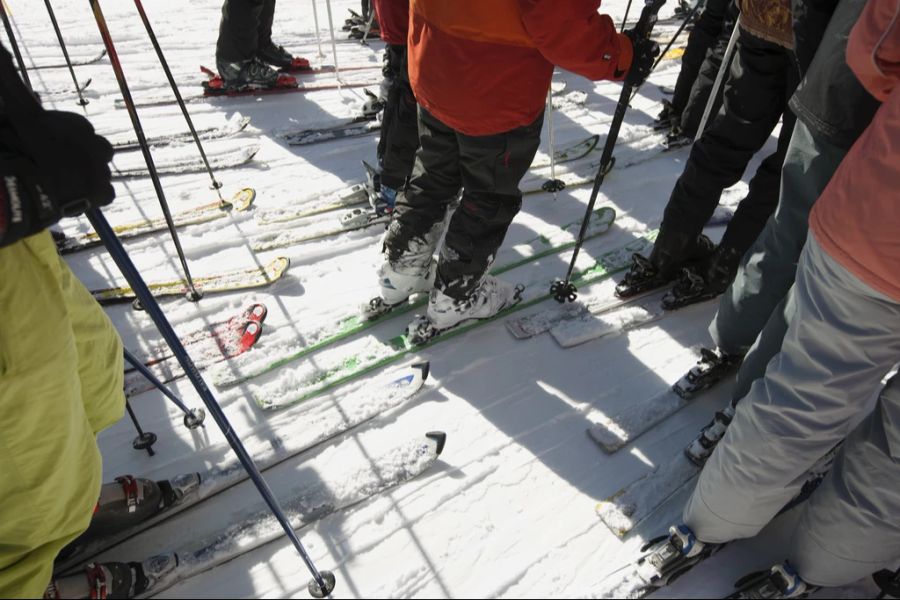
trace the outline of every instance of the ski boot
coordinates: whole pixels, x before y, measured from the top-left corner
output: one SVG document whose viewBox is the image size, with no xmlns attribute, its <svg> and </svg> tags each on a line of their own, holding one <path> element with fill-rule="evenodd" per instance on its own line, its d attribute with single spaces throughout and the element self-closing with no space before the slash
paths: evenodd
<svg viewBox="0 0 900 600">
<path fill-rule="evenodd" d="M 675 126 L 674 122 L 679 119 L 680 115 L 676 113 L 670 100 L 664 99 L 662 102 L 662 109 L 656 118 L 651 122 L 651 126 L 654 131 L 665 131 L 670 130 Z"/>
<path fill-rule="evenodd" d="M 689 399 L 695 394 L 712 386 L 739 367 L 743 359 L 743 355 L 737 354 L 728 354 L 720 349 L 711 350 L 706 348 L 701 348 L 701 357 L 697 364 L 673 386 L 673 390 L 682 398 Z"/>
<path fill-rule="evenodd" d="M 739 589 L 727 597 L 733 599 L 779 599 L 802 598 L 819 589 L 803 581 L 791 565 L 786 562 L 773 566 L 770 570 L 751 573 L 738 580 L 734 586 Z"/>
<path fill-rule="evenodd" d="M 154 556 L 142 562 L 112 562 L 88 564 L 84 574 L 71 575 L 52 580 L 46 590 L 43 597 L 52 599 L 65 598 L 75 598 L 122 599 L 133 598 L 151 591 L 160 579 L 175 570 L 179 563 L 178 556 L 172 553 Z"/>
<path fill-rule="evenodd" d="M 408 327 L 408 340 L 411 345 L 422 345 L 439 334 L 470 320 L 482 320 L 492 318 L 503 310 L 518 303 L 525 286 L 515 286 L 492 276 L 486 275 L 475 289 L 462 301 L 447 295 L 442 290 L 432 289 L 426 315 L 418 315 Z"/>
<path fill-rule="evenodd" d="M 288 75 L 280 74 L 269 66 L 257 58 L 253 58 L 245 61 L 229 62 L 217 60 L 217 66 L 221 80 L 221 85 L 225 92 L 241 91 L 255 89 L 271 89 L 285 87 L 296 87 L 298 84 L 296 79 Z M 211 81 L 209 86 L 214 87 Z"/>
<path fill-rule="evenodd" d="M 300 57 L 295 57 L 281 46 L 270 42 L 257 51 L 257 58 L 262 62 L 285 72 L 300 72 L 312 70 L 308 60 Z"/>
<path fill-rule="evenodd" d="M 735 408 L 732 404 L 721 411 L 717 411 L 712 421 L 706 426 L 702 430 L 698 437 L 685 448 L 684 452 L 686 457 L 699 467 L 703 467 L 705 463 L 718 443 L 722 438 L 733 419 L 735 414 Z"/>
<path fill-rule="evenodd" d="M 900 598 L 900 569 L 894 572 L 884 569 L 873 574 L 872 577 L 875 583 L 880 589 L 882 593 L 881 597 L 896 598 Z"/>
<path fill-rule="evenodd" d="M 386 260 L 378 269 L 378 274 L 381 287 L 381 294 L 360 307 L 361 317 L 367 321 L 379 318 L 404 303 L 414 294 L 429 292 L 433 287 L 438 262 L 433 258 L 429 265 L 422 269 L 404 269 L 399 271 Z"/>
<path fill-rule="evenodd" d="M 640 596 L 642 597 L 670 584 L 694 566 L 711 555 L 722 546 L 718 544 L 706 544 L 697 539 L 688 526 L 683 524 L 670 527 L 669 535 L 650 540 L 642 549 L 644 555 L 637 562 L 635 573 L 644 581 Z"/>
<path fill-rule="evenodd" d="M 377 19 L 373 19 L 371 26 L 366 32 L 367 24 L 365 23 L 358 25 L 352 26 L 348 34 L 349 39 L 363 40 L 364 38 L 369 39 L 378 39 L 381 35 L 380 26 Z"/>
<path fill-rule="evenodd" d="M 637 253 L 632 257 L 633 263 L 623 279 L 616 287 L 615 293 L 618 298 L 624 299 L 636 296 L 644 292 L 660 288 L 671 282 L 677 275 L 682 267 L 706 260 L 713 252 L 714 244 L 703 234 L 692 240 L 690 236 L 679 232 L 670 234 L 661 232 L 648 259 Z"/>
<path fill-rule="evenodd" d="M 101 490 L 100 498 L 88 529 L 80 536 L 61 551 L 57 560 L 67 560 L 81 552 L 91 541 L 114 535 L 151 518 L 157 514 L 181 502 L 185 496 L 195 493 L 198 489 L 201 481 L 199 473 L 188 473 L 168 480 L 154 481 L 126 475 L 116 478 L 115 482 L 104 484 Z"/>
<path fill-rule="evenodd" d="M 380 112 L 384 109 L 386 96 L 383 97 L 374 93 L 367 89 L 363 89 L 364 92 L 367 98 L 361 108 L 362 116 L 370 120 L 375 120 Z"/>
<path fill-rule="evenodd" d="M 674 125 L 669 132 L 663 142 L 664 150 L 669 151 L 692 144 L 693 142 L 693 138 L 687 135 L 678 125 Z"/>
<path fill-rule="evenodd" d="M 740 252 L 734 248 L 718 246 L 707 264 L 684 268 L 680 277 L 671 291 L 662 298 L 662 307 L 666 310 L 673 310 L 714 298 L 722 294 L 732 282 L 736 273 L 741 257 Z"/>
<path fill-rule="evenodd" d="M 365 187 L 369 203 L 376 216 L 380 216 L 389 215 L 394 209 L 397 194 L 397 190 L 384 185 L 381 181 L 381 175 L 379 171 L 365 161 L 362 162 L 366 170 L 366 182 Z"/>
</svg>

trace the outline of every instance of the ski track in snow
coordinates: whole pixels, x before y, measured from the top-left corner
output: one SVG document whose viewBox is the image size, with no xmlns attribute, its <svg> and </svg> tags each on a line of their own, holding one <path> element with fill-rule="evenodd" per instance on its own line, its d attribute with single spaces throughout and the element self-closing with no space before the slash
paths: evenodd
<svg viewBox="0 0 900 600">
<path fill-rule="evenodd" d="M 385 450 L 435 429 L 448 432 L 447 447 L 438 463 L 418 478 L 299 530 L 314 560 L 337 575 L 336 597 L 449 597 L 598 596 L 615 588 L 644 540 L 678 518 L 683 500 L 676 496 L 631 537 L 619 541 L 594 514 L 597 501 L 672 459 L 727 398 L 727 388 L 704 395 L 614 455 L 606 456 L 585 433 L 587 428 L 667 389 L 693 363 L 692 348 L 709 342 L 705 328 L 715 309 L 713 303 L 565 350 L 549 334 L 516 342 L 499 321 L 410 356 L 398 365 L 429 359 L 433 374 L 418 397 L 398 404 L 381 403 L 369 393 L 386 375 L 376 372 L 316 399 L 278 411 L 262 411 L 251 401 L 253 392 L 294 393 L 309 377 L 364 351 L 368 339 L 404 329 L 411 312 L 244 385 L 215 391 L 236 431 L 260 459 L 286 441 L 300 446 L 383 408 L 388 410 L 345 435 L 273 467 L 266 475 L 276 493 L 287 498 L 298 489 L 324 482 L 338 496 Z M 211 295 L 196 304 L 168 298 L 161 305 L 177 330 L 190 333 L 261 301 L 270 309 L 260 341 L 249 354 L 204 371 L 205 378 L 269 361 L 309 343 L 374 293 L 382 226 L 255 254 L 250 241 L 261 235 L 320 231 L 336 226 L 341 210 L 283 223 L 259 223 L 254 213 L 316 207 L 365 175 L 360 160 L 375 161 L 376 135 L 290 148 L 277 133 L 336 124 L 354 116 L 365 99 L 360 88 L 261 98 L 218 99 L 188 105 L 197 129 L 229 125 L 249 116 L 250 126 L 233 136 L 204 142 L 211 157 L 261 146 L 253 160 L 244 166 L 215 172 L 226 198 L 247 186 L 258 194 L 252 209 L 178 230 L 194 277 L 263 265 L 279 255 L 291 258 L 292 266 L 276 285 L 239 293 Z M 124 473 L 157 478 L 233 464 L 233 456 L 210 418 L 204 430 L 186 431 L 179 412 L 154 390 L 131 399 L 144 427 L 159 435 L 155 458 L 131 449 L 134 432 L 126 418 L 99 436 L 107 480 Z M 658 226 L 672 186 L 687 161 L 687 149 L 663 154 L 608 175 L 597 206 L 613 206 L 619 214 L 612 229 L 584 246 L 587 261 Z M 288 541 L 280 539 L 173 586 L 158 597 L 304 597 L 308 577 Z M 145 7 L 184 96 L 199 92 L 200 65 L 213 66 L 221 0 L 158 0 Z M 135 561 L 220 532 L 234 516 L 259 508 L 261 499 L 246 481 L 142 533 L 102 556 Z M 600 133 L 602 146 L 620 87 L 559 71 L 555 77 L 569 84 L 553 115 L 559 146 Z M 135 100 L 171 93 L 132 2 L 101 2 Z M 508 249 L 582 218 L 591 186 L 579 186 L 560 193 L 528 195 L 503 247 Z M 98 131 L 118 141 L 135 137 L 126 111 L 114 108 L 119 92 L 108 58 L 75 70 L 80 81 L 92 78 L 85 113 Z M 679 61 L 665 61 L 632 105 L 620 134 L 621 163 L 654 151 L 659 138 L 645 127 L 658 111 L 658 84 L 674 84 Z M 42 3 L 7 0 L 26 63 L 57 63 L 62 59 Z M 768 562 L 735 546 L 717 557 L 709 577 L 685 577 L 673 591 L 688 595 L 723 595 L 737 576 Z M 273 39 L 318 64 L 334 64 L 330 55 L 319 60 L 310 6 L 278 6 Z M 168 233 L 129 240 L 125 246 L 148 282 L 181 278 L 180 264 Z M 102 46 L 92 15 L 81 0 L 55 0 L 54 6 L 72 58 L 94 57 Z M 161 217 L 162 212 L 148 178 L 116 182 L 117 200 L 103 211 L 114 225 Z M 161 179 L 173 214 L 216 200 L 206 173 L 168 175 Z M 159 346 L 160 337 L 146 315 L 123 305 L 106 308 L 128 348 L 144 354 Z M 123 279 L 101 247 L 66 256 L 77 276 L 91 289 L 123 284 Z M 342 41 L 337 46 L 340 66 L 372 68 L 345 76 L 378 78 L 382 44 L 374 40 L 369 47 Z M 139 110 L 147 137 L 173 136 L 187 129 L 176 105 Z M 564 273 L 570 253 L 563 252 L 504 275 L 512 281 L 548 282 Z M 72 88 L 67 70 L 29 71 L 37 92 Z M 154 146 L 153 156 L 160 165 L 197 160 L 191 144 Z M 44 94 L 46 108 L 80 111 L 73 93 Z M 611 298 L 612 278 L 580 289 L 582 300 Z M 184 378 L 170 385 L 191 407 L 201 402 Z M 334 0 L 333 15 L 338 26 L 358 1 Z M 91 231 L 85 219 L 69 219 L 59 226 L 69 235 Z M 114 160 L 121 167 L 142 167 L 140 152 L 122 152 Z M 744 181 L 725 193 L 722 203 L 734 205 L 748 189 Z M 559 172 L 594 175 L 583 161 L 559 166 Z M 602 7 L 620 21 L 626 0 L 610 0 Z M 334 82 L 334 75 L 301 76 L 302 82 Z M 672 35 L 677 24 L 663 21 L 660 36 Z M 549 176 L 545 168 L 530 176 L 532 182 Z M 322 30 L 323 49 L 330 53 L 326 29 Z M 328 21 L 323 5 L 318 13 L 324 28 Z M 540 157 L 549 153 L 546 131 Z M 546 302 L 523 314 L 551 307 Z"/>
</svg>

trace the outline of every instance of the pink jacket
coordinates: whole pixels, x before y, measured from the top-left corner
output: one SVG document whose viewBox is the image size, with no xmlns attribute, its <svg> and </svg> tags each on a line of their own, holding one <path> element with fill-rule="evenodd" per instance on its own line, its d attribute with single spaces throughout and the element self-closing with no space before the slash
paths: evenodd
<svg viewBox="0 0 900 600">
<path fill-rule="evenodd" d="M 830 256 L 868 285 L 900 303 L 900 84 L 900 0 L 869 0 L 849 39 L 846 59 L 864 87 L 883 103 L 870 125 L 853 146 L 810 213 L 810 227 L 816 239 Z"/>
</svg>

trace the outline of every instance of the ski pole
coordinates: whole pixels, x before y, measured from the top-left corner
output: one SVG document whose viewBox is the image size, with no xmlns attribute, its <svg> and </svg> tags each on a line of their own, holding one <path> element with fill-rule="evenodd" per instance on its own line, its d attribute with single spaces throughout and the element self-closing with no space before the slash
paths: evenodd
<svg viewBox="0 0 900 600">
<path fill-rule="evenodd" d="M 194 303 L 202 298 L 202 293 L 195 287 L 165 195 L 135 106 L 120 62 L 98 0 L 88 0 L 92 9 L 118 83 L 144 158 L 157 196 L 159 200 L 167 226 L 173 239 L 189 289 L 186 298 Z"/>
<path fill-rule="evenodd" d="M 57 37 L 67 66 L 71 76 L 79 99 L 77 103 L 81 106 L 86 106 L 89 102 L 83 97 L 80 85 L 75 74 L 72 64 L 67 51 L 66 45 L 60 30 L 51 5 L 50 0 L 44 0 L 49 16 Z"/>
<path fill-rule="evenodd" d="M 575 266 L 600 189 L 606 175 L 614 165 L 613 153 L 617 139 L 628 105 L 628 100 L 632 91 L 632 86 L 624 83 L 615 111 L 606 140 L 600 162 L 600 166 L 595 178 L 590 199 L 579 233 L 568 270 L 564 281 L 557 280 L 550 287 L 550 292 L 553 298 L 562 303 L 567 301 L 572 302 L 577 298 L 577 288 L 571 281 Z M 648 39 L 657 20 L 657 13 L 666 0 L 645 0 L 645 4 L 635 29 L 638 39 Z"/>
<path fill-rule="evenodd" d="M 559 192 L 566 188 L 566 183 L 556 178 L 556 173 L 555 136 L 553 120 L 553 106 L 552 85 L 548 92 L 547 106 L 550 159 L 551 179 L 542 184 L 542 189 L 553 194 L 555 202 Z"/>
<path fill-rule="evenodd" d="M 7 13 L 5 2 L 0 0 L 0 16 L 2 16 L 3 24 L 15 57 L 18 64 L 20 73 L 23 80 L 29 90 L 34 91 L 27 73 L 22 56 Z"/>
<path fill-rule="evenodd" d="M 298 552 L 313 577 L 308 589 L 312 596 L 319 598 L 329 595 L 334 588 L 335 578 L 331 572 L 318 570 L 303 546 L 277 500 L 210 390 L 157 302 L 109 224 L 99 209 L 92 209 L 86 212 L 87 217 L 109 253 L 153 321 L 175 357 L 195 388 L 207 409 L 257 488 L 260 494 L 280 524 Z"/>
<path fill-rule="evenodd" d="M 702 5 L 704 4 L 704 0 L 699 0 L 694 6 L 686 19 L 681 24 L 671 39 L 663 49 L 651 68 L 650 73 L 652 74 L 665 57 L 668 52 Z M 646 78 L 645 81 L 635 88 L 628 103 L 632 101 L 646 81 Z"/>
<path fill-rule="evenodd" d="M 179 106 L 185 119 L 203 162 L 211 180 L 211 188 L 215 190 L 222 206 L 227 205 L 221 193 L 222 184 L 216 179 L 194 125 L 169 67 L 168 63 L 160 46 L 140 0 L 133 0 L 167 78 Z"/>
<path fill-rule="evenodd" d="M 624 32 L 625 30 L 627 18 L 628 18 L 632 4 L 632 0 L 628 0 L 625 13 L 622 22 L 620 29 L 620 32 Z"/>
<path fill-rule="evenodd" d="M 317 0 L 312 0 L 313 14 L 314 18 L 314 22 L 316 30 L 316 39 L 318 47 L 318 58 L 324 58 L 325 55 L 322 50 L 322 46 L 319 23 L 317 7 Z"/>
<path fill-rule="evenodd" d="M 335 33 L 332 14 L 331 0 L 326 0 L 327 15 L 330 29 L 330 36 L 332 48 L 336 78 L 338 83 L 338 88 L 343 83 L 341 79 L 338 60 Z"/>
<path fill-rule="evenodd" d="M 151 457 L 155 455 L 155 451 L 153 450 L 153 446 L 157 441 L 157 435 L 151 432 L 144 432 L 130 404 L 130 402 L 126 397 L 126 409 L 133 424 L 138 433 L 138 435 L 133 442 L 133 448 L 136 450 L 146 450 Z"/>
<path fill-rule="evenodd" d="M 709 118 L 719 90 L 722 85 L 726 71 L 730 69 L 734 56 L 734 52 L 739 34 L 740 24 L 740 15 L 738 15 L 719 69 L 708 99 L 694 139 L 695 142 L 701 138 Z"/>
<path fill-rule="evenodd" d="M 201 409 L 190 409 L 156 377 L 144 363 L 138 359 L 126 349 L 124 349 L 124 358 L 130 364 L 144 377 L 165 396 L 171 400 L 184 414 L 184 424 L 187 429 L 195 429 L 203 426 L 205 418 L 205 412 Z"/>
</svg>

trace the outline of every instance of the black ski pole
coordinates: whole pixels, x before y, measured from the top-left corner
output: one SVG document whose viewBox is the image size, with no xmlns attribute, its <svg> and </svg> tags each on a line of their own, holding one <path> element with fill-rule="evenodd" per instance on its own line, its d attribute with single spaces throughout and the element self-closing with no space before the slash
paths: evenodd
<svg viewBox="0 0 900 600">
<path fill-rule="evenodd" d="M 124 349 L 124 354 L 125 360 L 162 393 L 174 403 L 184 414 L 184 423 L 185 427 L 192 430 L 203 426 L 205 418 L 205 413 L 202 408 L 194 409 L 190 409 L 154 375 L 144 363 L 131 354 L 129 350 Z"/>
<path fill-rule="evenodd" d="M 632 4 L 632 0 L 628 0 L 625 13 L 623 17 L 622 23 L 620 28 L 620 32 L 624 32 L 625 30 L 627 19 L 629 15 Z"/>
<path fill-rule="evenodd" d="M 589 203 L 582 223 L 569 267 L 564 281 L 557 280 L 550 286 L 550 293 L 560 304 L 566 301 L 573 302 L 577 297 L 577 288 L 571 281 L 575 266 L 600 189 L 606 175 L 613 166 L 614 162 L 613 153 L 621 125 L 628 107 L 629 100 L 632 90 L 632 86 L 625 83 L 619 98 L 601 157 L 600 166 L 596 175 Z M 635 29 L 638 39 L 648 39 L 656 22 L 658 11 L 666 0 L 645 0 L 645 4 Z"/>
<path fill-rule="evenodd" d="M 306 551 L 277 500 L 244 446 L 234 431 L 226 416 L 183 346 L 177 335 L 109 224 L 99 209 L 92 209 L 85 214 L 113 259 L 158 329 L 167 344 L 199 394 L 207 409 L 252 480 L 264 500 L 297 550 L 313 577 L 308 588 L 311 595 L 318 598 L 325 597 L 331 593 L 335 585 L 334 574 L 328 571 L 319 571 Z"/>
<path fill-rule="evenodd" d="M 7 35 L 19 68 L 20 73 L 24 82 L 30 91 L 34 91 L 25 67 L 23 59 L 6 10 L 6 6 L 3 0 L 0 0 L 0 12 Z"/>
<path fill-rule="evenodd" d="M 693 18 L 699 9 L 704 4 L 704 0 L 699 0 L 693 7 L 687 18 L 683 21 L 671 39 L 663 49 L 651 68 L 650 73 L 652 74 L 662 61 L 675 42 L 684 30 L 687 25 Z M 632 101 L 646 81 L 646 80 L 638 86 L 636 86 L 629 100 L 629 104 Z"/>
<path fill-rule="evenodd" d="M 66 45 L 57 22 L 54 12 L 51 5 L 50 0 L 44 0 L 48 13 L 57 37 L 67 66 L 70 73 L 79 99 L 77 103 L 81 106 L 85 106 L 89 103 L 83 96 L 80 85 L 75 74 L 74 69 L 67 51 Z"/>
<path fill-rule="evenodd" d="M 153 446 L 157 441 L 157 435 L 151 432 L 144 432 L 130 404 L 130 402 L 126 397 L 126 409 L 138 434 L 133 443 L 134 450 L 146 450 L 151 457 L 155 455 L 155 451 L 153 450 Z"/>
<path fill-rule="evenodd" d="M 176 229 L 149 147 L 120 62 L 98 0 L 88 0 L 91 7 L 109 57 L 142 152 L 167 225 L 174 242 L 185 276 L 189 290 L 185 296 L 189 301 L 196 302 L 202 298 L 202 294 L 195 286 Z"/>
<path fill-rule="evenodd" d="M 140 0 L 133 0 L 138 11 L 161 64 L 180 108 L 184 116 L 192 136 L 211 180 L 211 188 L 216 190 L 221 205 L 227 205 L 220 191 L 222 184 L 216 179 L 193 123 L 168 64 Z"/>
</svg>

